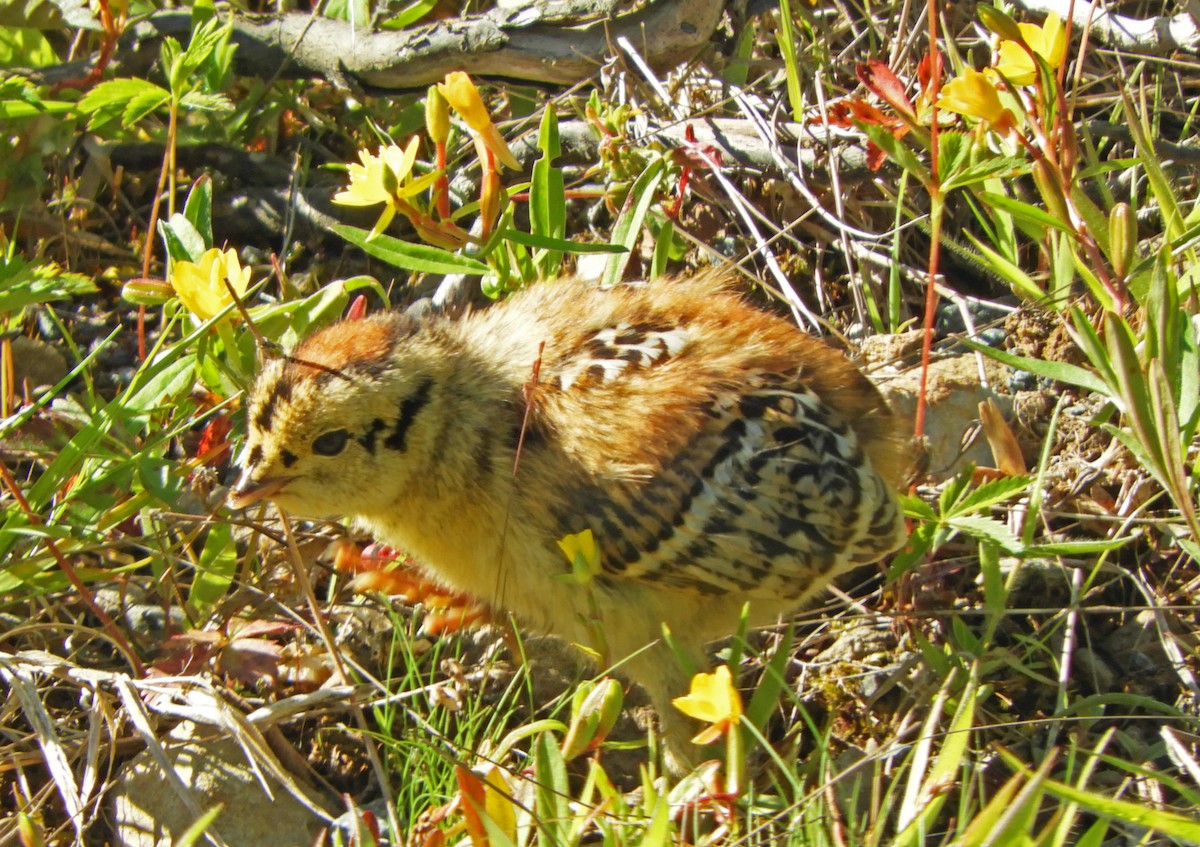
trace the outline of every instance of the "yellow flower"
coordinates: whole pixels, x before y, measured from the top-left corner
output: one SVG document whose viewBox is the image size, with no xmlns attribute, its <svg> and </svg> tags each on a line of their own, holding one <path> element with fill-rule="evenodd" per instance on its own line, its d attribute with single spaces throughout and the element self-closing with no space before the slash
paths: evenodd
<svg viewBox="0 0 1200 847">
<path fill-rule="evenodd" d="M 385 230 L 398 210 L 398 199 L 413 193 L 413 185 L 405 186 L 416 159 L 420 139 L 414 136 L 404 150 L 395 145 L 381 147 L 378 153 L 373 155 L 364 150 L 359 151 L 360 164 L 349 164 L 348 169 L 350 183 L 347 188 L 334 195 L 334 202 L 342 205 L 359 206 L 369 206 L 383 203 L 386 207 L 372 230 L 371 238 Z"/>
<path fill-rule="evenodd" d="M 689 695 L 672 700 L 675 707 L 688 716 L 711 724 L 692 739 L 694 743 L 703 745 L 712 743 L 741 722 L 742 704 L 740 696 L 734 685 L 728 665 L 720 665 L 713 674 L 699 673 L 692 678 Z"/>
<path fill-rule="evenodd" d="M 467 74 L 463 72 L 452 72 L 446 76 L 445 81 L 437 86 L 439 91 L 449 104 L 464 120 L 472 132 L 497 159 L 503 165 L 513 169 L 519 169 L 520 165 L 509 149 L 507 143 L 494 125 L 478 90 Z"/>
<path fill-rule="evenodd" d="M 1050 13 L 1042 26 L 1031 24 L 1018 24 L 1019 29 L 1026 45 L 1047 63 L 1051 69 L 1056 70 L 1065 62 L 1067 46 L 1065 26 L 1057 14 Z M 999 47 L 999 62 L 995 69 L 1014 85 L 1029 85 L 1037 79 L 1037 69 L 1032 57 L 1019 43 L 1009 40 L 1002 40 Z"/>
<path fill-rule="evenodd" d="M 565 536 L 556 543 L 572 565 L 572 576 L 563 578 L 572 579 L 582 584 L 588 583 L 601 569 L 599 548 L 590 529 L 586 529 L 581 532 Z"/>
<path fill-rule="evenodd" d="M 993 129 L 1002 132 L 1015 124 L 1012 112 L 1003 106 L 994 83 L 983 74 L 971 68 L 966 68 L 962 75 L 950 80 L 942 89 L 938 104 L 939 108 L 984 120 Z"/>
<path fill-rule="evenodd" d="M 217 248 L 211 248 L 201 256 L 199 262 L 178 261 L 173 264 L 170 282 L 175 292 L 187 308 L 202 321 L 208 320 L 233 303 L 233 298 L 225 284 L 227 279 L 239 298 L 243 297 L 249 285 L 251 271 L 250 267 L 242 268 L 235 250 L 229 249 L 223 252 Z"/>
</svg>

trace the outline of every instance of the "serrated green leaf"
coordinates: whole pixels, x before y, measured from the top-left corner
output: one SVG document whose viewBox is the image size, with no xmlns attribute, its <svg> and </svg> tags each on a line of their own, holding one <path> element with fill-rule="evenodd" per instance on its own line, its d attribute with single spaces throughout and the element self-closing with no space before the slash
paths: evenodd
<svg viewBox="0 0 1200 847">
<path fill-rule="evenodd" d="M 107 81 L 99 84 L 85 95 L 76 106 L 81 113 L 91 115 L 89 129 L 124 112 L 131 101 L 140 98 L 144 101 L 153 98 L 157 98 L 164 103 L 170 100 L 170 92 L 146 80 L 121 78 Z"/>
<path fill-rule="evenodd" d="M 980 516 L 956 516 L 945 521 L 948 526 L 974 538 L 994 543 L 1006 552 L 1015 553 L 1022 551 L 1022 544 L 1005 525 L 993 519 Z"/>
<path fill-rule="evenodd" d="M 217 113 L 224 113 L 232 111 L 234 107 L 231 101 L 222 94 L 208 93 L 197 91 L 190 91 L 183 95 L 180 101 L 180 108 L 190 111 Z"/>
<path fill-rule="evenodd" d="M 488 266 L 475 259 L 453 253 L 427 245 L 408 243 L 384 234 L 371 238 L 369 231 L 345 225 L 335 225 L 332 230 L 370 255 L 401 269 L 418 272 L 448 274 L 457 273 L 481 275 L 488 272 Z"/>
<path fill-rule="evenodd" d="M 127 102 L 121 118 L 122 126 L 126 128 L 134 127 L 144 117 L 169 104 L 169 95 L 164 97 L 161 92 L 147 91 L 133 97 Z"/>
<path fill-rule="evenodd" d="M 1029 476 L 1013 476 L 998 479 L 985 483 L 971 491 L 952 505 L 949 517 L 977 512 L 1008 500 L 1027 489 L 1031 481 Z"/>
</svg>

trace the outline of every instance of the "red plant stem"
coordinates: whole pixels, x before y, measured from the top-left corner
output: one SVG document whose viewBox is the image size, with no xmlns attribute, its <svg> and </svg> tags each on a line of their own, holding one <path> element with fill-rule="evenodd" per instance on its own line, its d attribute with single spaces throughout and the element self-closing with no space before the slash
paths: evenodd
<svg viewBox="0 0 1200 847">
<path fill-rule="evenodd" d="M 94 615 L 100 620 L 105 631 L 117 646 L 125 655 L 137 677 L 144 677 L 144 668 L 133 649 L 110 616 L 100 607 L 91 592 L 67 557 L 63 555 L 52 538 L 46 537 L 44 542 L 64 574 Z M 0 477 L 22 511 L 30 522 L 36 525 L 45 525 L 43 520 L 31 508 L 5 462 L 0 462 Z"/>
<path fill-rule="evenodd" d="M 61 80 L 51 87 L 51 94 L 56 94 L 67 88 L 89 89 L 99 81 L 105 69 L 110 62 L 126 18 L 114 19 L 109 0 L 98 0 L 98 12 L 103 34 L 98 57 L 95 64 L 85 77 Z"/>
<path fill-rule="evenodd" d="M 451 214 L 449 195 L 449 184 L 446 172 L 447 156 L 446 145 L 443 140 L 436 143 L 436 166 L 441 174 L 436 183 L 436 189 L 437 207 L 439 218 L 443 220 L 449 219 Z"/>
</svg>

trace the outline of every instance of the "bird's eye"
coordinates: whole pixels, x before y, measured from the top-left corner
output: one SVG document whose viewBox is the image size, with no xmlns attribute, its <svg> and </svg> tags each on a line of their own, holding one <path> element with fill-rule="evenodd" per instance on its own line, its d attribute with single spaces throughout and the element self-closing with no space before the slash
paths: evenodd
<svg viewBox="0 0 1200 847">
<path fill-rule="evenodd" d="M 319 436 L 313 441 L 312 449 L 315 454 L 326 456 L 334 456 L 340 453 L 345 447 L 350 436 L 347 430 L 341 429 L 327 432 Z"/>
</svg>

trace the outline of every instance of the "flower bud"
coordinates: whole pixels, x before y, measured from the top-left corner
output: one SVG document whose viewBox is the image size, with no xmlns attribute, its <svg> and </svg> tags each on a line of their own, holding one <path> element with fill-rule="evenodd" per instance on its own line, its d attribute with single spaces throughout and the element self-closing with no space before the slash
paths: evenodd
<svg viewBox="0 0 1200 847">
<path fill-rule="evenodd" d="M 1125 279 L 1134 260 L 1137 242 L 1137 225 L 1135 216 L 1128 203 L 1122 202 L 1115 204 L 1109 215 L 1109 252 L 1114 274 L 1119 279 Z"/>
<path fill-rule="evenodd" d="M 1006 13 L 995 7 L 981 4 L 976 9 L 978 16 L 985 27 L 1003 39 L 1023 43 L 1025 40 L 1017 23 Z"/>
<path fill-rule="evenodd" d="M 429 87 L 425 104 L 425 116 L 427 131 L 431 140 L 436 143 L 443 143 L 448 139 L 450 125 L 449 118 L 449 103 L 441 92 L 438 85 L 433 85 Z"/>
<path fill-rule="evenodd" d="M 122 289 L 122 299 L 137 305 L 150 306 L 158 306 L 168 301 L 175 293 L 171 285 L 161 280 L 146 278 L 135 278 L 126 282 Z"/>
<path fill-rule="evenodd" d="M 1040 159 L 1034 162 L 1032 170 L 1033 177 L 1049 213 L 1065 224 L 1069 224 L 1071 219 L 1068 210 L 1065 197 L 1056 175 L 1048 163 Z"/>
<path fill-rule="evenodd" d="M 620 684 L 613 679 L 607 677 L 576 701 L 570 726 L 561 748 L 565 759 L 570 760 L 594 748 L 605 740 L 619 717 L 623 702 L 623 694 Z"/>
</svg>

